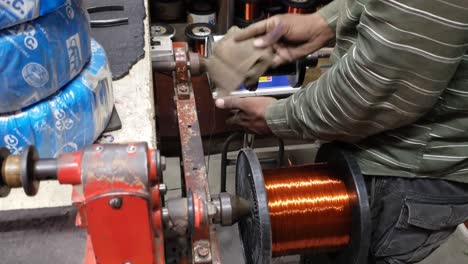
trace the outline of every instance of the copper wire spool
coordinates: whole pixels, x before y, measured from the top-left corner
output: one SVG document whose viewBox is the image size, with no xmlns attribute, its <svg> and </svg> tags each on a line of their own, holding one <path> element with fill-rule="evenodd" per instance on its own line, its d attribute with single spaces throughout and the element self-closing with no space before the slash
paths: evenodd
<svg viewBox="0 0 468 264">
<path fill-rule="evenodd" d="M 235 25 L 241 28 L 244 28 L 248 26 L 264 19 L 265 15 L 262 9 L 262 0 L 235 0 L 235 8 L 234 25 Z"/>
<path fill-rule="evenodd" d="M 299 254 L 304 254 L 312 252 L 333 252 L 347 245 L 350 239 L 349 233 L 351 220 L 349 196 L 344 182 L 332 176 L 326 164 L 315 164 L 304 166 L 267 170 L 263 172 L 268 198 L 268 204 L 272 229 L 272 248 L 273 256 L 281 256 Z"/>
<path fill-rule="evenodd" d="M 257 157 L 251 149 L 244 149 L 239 154 L 236 167 L 236 194 L 252 203 L 251 215 L 239 222 L 239 231 L 242 241 L 247 264 L 263 264 L 272 263 L 273 258 L 294 255 L 300 255 L 304 260 L 318 253 L 333 255 L 334 263 L 339 264 L 366 264 L 370 242 L 370 214 L 366 187 L 362 175 L 356 162 L 350 154 L 334 144 L 327 144 L 319 150 L 315 164 L 275 169 L 262 170 Z"/>
<path fill-rule="evenodd" d="M 237 0 L 236 3 L 236 17 L 242 19 L 246 21 L 252 21 L 258 19 L 261 15 L 261 13 L 260 4 L 258 0 Z"/>
<path fill-rule="evenodd" d="M 206 56 L 206 47 L 207 39 L 214 34 L 214 29 L 213 25 L 206 23 L 195 23 L 187 26 L 185 33 L 188 42 L 193 52 L 195 52 L 203 56 Z"/>
<path fill-rule="evenodd" d="M 196 52 L 203 56 L 206 56 L 205 45 L 205 43 L 203 42 L 198 41 L 198 44 L 197 42 L 195 48 L 195 52 Z"/>
<path fill-rule="evenodd" d="M 254 7 L 252 3 L 245 3 L 244 10 L 244 19 L 247 20 L 252 20 L 254 17 Z"/>
</svg>

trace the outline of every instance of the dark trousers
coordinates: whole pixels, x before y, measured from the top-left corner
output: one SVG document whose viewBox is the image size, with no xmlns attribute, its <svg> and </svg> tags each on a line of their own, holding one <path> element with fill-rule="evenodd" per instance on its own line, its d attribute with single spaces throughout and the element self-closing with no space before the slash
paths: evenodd
<svg viewBox="0 0 468 264">
<path fill-rule="evenodd" d="M 457 183 L 443 180 L 402 178 L 396 177 L 366 176 L 371 205 L 372 227 L 372 238 L 369 264 L 391 264 L 416 263 L 422 260 L 432 253 L 439 246 L 454 232 L 457 226 L 468 219 L 468 184 Z"/>
</svg>

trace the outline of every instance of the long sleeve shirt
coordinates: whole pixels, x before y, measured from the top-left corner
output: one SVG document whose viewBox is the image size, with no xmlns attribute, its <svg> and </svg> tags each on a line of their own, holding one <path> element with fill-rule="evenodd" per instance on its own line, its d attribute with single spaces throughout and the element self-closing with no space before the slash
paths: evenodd
<svg viewBox="0 0 468 264">
<path fill-rule="evenodd" d="M 333 67 L 314 82 L 309 84 L 291 97 L 278 101 L 267 108 L 266 117 L 269 126 L 278 137 L 349 142 L 364 174 L 409 177 L 429 177 L 468 182 L 468 0 L 337 0 L 318 11 L 336 32 L 336 46 L 331 58 Z"/>
</svg>

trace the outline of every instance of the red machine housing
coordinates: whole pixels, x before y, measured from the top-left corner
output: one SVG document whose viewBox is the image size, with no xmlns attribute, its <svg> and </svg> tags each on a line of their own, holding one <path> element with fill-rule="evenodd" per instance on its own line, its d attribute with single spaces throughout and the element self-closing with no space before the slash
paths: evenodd
<svg viewBox="0 0 468 264">
<path fill-rule="evenodd" d="M 135 264 L 140 263 L 165 263 L 161 200 L 157 171 L 157 151 L 149 149 L 146 143 L 128 144 L 92 145 L 79 152 L 62 155 L 58 160 L 58 171 L 57 176 L 60 184 L 73 184 L 73 203 L 79 210 L 76 221 L 77 225 L 87 229 L 88 234 L 86 264 L 109 263 Z"/>
</svg>

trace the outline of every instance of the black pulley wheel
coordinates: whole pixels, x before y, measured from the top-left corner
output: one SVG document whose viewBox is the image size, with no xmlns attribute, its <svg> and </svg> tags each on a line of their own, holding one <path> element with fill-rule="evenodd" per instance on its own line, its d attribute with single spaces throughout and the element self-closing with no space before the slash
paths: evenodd
<svg viewBox="0 0 468 264">
<path fill-rule="evenodd" d="M 247 264 L 261 264 L 272 263 L 272 235 L 268 204 L 268 199 L 261 167 L 257 157 L 252 149 L 242 149 L 238 155 L 236 171 L 236 194 L 251 203 L 250 215 L 239 222 L 239 231 Z M 340 179 L 345 183 L 350 199 L 351 216 L 350 241 L 346 247 L 329 254 L 335 264 L 366 264 L 370 242 L 370 213 L 366 186 L 358 165 L 352 155 L 339 145 L 333 144 L 326 144 L 320 148 L 315 162 L 322 163 L 327 163 L 331 169 L 333 177 Z"/>
<path fill-rule="evenodd" d="M 236 165 L 236 194 L 241 197 L 250 202 L 250 214 L 242 219 L 238 222 L 240 238 L 241 238 L 243 250 L 245 255 L 245 260 L 247 264 L 270 264 L 272 260 L 272 239 L 270 218 L 269 214 L 267 193 L 265 187 L 262 170 L 258 159 L 255 153 L 252 149 L 244 149 L 239 152 Z"/>
</svg>

